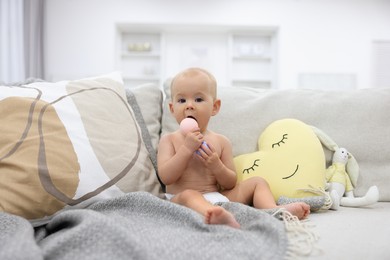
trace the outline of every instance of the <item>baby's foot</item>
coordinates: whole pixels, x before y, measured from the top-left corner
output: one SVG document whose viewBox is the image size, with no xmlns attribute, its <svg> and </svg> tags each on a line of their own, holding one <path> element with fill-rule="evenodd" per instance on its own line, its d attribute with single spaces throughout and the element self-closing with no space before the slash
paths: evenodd
<svg viewBox="0 0 390 260">
<path fill-rule="evenodd" d="M 303 202 L 294 202 L 296 203 L 292 203 L 279 206 L 283 208 L 284 208 L 292 214 L 299 218 L 300 220 L 306 218 L 310 213 L 310 206 L 307 204 Z"/>
<path fill-rule="evenodd" d="M 205 216 L 205 223 L 208 224 L 225 224 L 230 226 L 234 228 L 240 228 L 240 225 L 236 220 L 232 214 L 223 208 L 218 206 L 217 206 L 208 210 Z"/>
</svg>

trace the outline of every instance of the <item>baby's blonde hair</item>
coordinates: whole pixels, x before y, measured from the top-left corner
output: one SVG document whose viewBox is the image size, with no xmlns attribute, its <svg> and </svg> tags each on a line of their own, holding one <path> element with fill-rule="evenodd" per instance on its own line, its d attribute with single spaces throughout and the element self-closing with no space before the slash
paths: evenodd
<svg viewBox="0 0 390 260">
<path fill-rule="evenodd" d="M 188 68 L 180 72 L 172 79 L 170 87 L 171 92 L 172 94 L 172 86 L 173 86 L 176 79 L 183 76 L 193 76 L 201 74 L 203 74 L 207 76 L 209 80 L 212 94 L 214 99 L 217 97 L 217 82 L 214 76 L 208 71 L 202 68 L 196 67 L 190 67 L 192 68 Z"/>
</svg>

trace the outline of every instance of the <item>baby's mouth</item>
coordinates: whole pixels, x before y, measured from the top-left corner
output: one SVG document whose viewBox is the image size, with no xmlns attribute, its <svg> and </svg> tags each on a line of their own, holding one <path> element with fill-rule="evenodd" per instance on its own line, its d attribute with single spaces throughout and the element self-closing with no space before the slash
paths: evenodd
<svg viewBox="0 0 390 260">
<path fill-rule="evenodd" d="M 197 119 L 195 117 L 191 116 L 187 116 L 187 118 L 191 118 L 195 120 L 197 123 Z"/>
</svg>

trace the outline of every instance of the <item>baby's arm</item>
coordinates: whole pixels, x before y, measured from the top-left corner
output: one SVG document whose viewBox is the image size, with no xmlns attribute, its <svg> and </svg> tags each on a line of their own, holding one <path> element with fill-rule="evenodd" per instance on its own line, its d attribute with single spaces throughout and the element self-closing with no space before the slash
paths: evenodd
<svg viewBox="0 0 390 260">
<path fill-rule="evenodd" d="M 214 175 L 219 185 L 225 189 L 232 189 L 236 184 L 237 178 L 234 165 L 232 151 L 232 147 L 230 142 L 225 136 L 220 136 L 216 139 L 221 149 L 221 155 L 219 156 L 216 152 L 212 152 L 216 150 L 210 145 L 208 150 L 203 144 L 203 150 L 207 151 L 203 154 L 204 156 L 206 166 Z"/>
<path fill-rule="evenodd" d="M 222 141 L 222 149 L 221 160 L 225 168 L 224 172 L 221 172 L 220 175 L 216 176 L 218 182 L 221 186 L 222 187 L 226 189 L 231 189 L 236 185 L 237 179 L 233 158 L 233 154 L 231 142 L 225 137 L 223 136 L 221 137 Z"/>
</svg>

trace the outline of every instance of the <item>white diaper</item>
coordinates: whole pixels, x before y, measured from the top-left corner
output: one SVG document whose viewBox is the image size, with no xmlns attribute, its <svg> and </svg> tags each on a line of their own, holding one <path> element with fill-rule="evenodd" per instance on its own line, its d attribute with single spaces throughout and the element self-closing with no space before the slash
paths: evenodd
<svg viewBox="0 0 390 260">
<path fill-rule="evenodd" d="M 206 200 L 213 204 L 215 204 L 219 202 L 229 202 L 229 199 L 225 196 L 218 192 L 210 192 L 208 193 L 204 193 L 203 196 Z M 174 194 L 165 193 L 165 197 L 169 200 L 171 200 L 174 196 Z"/>
</svg>

